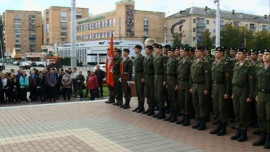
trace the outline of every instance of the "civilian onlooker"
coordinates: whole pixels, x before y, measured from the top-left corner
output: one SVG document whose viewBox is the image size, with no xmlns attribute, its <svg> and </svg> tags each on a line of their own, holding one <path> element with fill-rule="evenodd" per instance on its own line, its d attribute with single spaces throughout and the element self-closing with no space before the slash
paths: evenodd
<svg viewBox="0 0 270 152">
<path fill-rule="evenodd" d="M 37 81 L 38 77 L 35 71 L 36 70 L 31 70 L 29 78 L 29 82 L 30 96 L 31 101 L 33 101 L 37 100 Z"/>
<path fill-rule="evenodd" d="M 22 103 L 24 103 L 28 102 L 27 95 L 27 90 L 29 86 L 29 80 L 28 75 L 27 77 L 25 70 L 24 72 L 23 70 L 22 75 L 20 78 L 20 93 L 21 97 L 20 98 Z"/>
<path fill-rule="evenodd" d="M 77 80 L 76 79 L 78 75 L 77 70 L 78 69 L 74 68 L 72 74 L 71 74 L 73 89 L 73 95 L 76 99 L 77 97 L 77 89 L 78 91 Z"/>
<path fill-rule="evenodd" d="M 3 103 L 4 103 L 4 92 L 3 88 L 2 79 L 3 74 L 1 72 L 0 75 L 0 102 Z"/>
<path fill-rule="evenodd" d="M 9 102 L 12 103 L 17 103 L 19 100 L 19 95 L 18 93 L 20 84 L 19 83 L 19 82 L 16 77 L 15 73 L 12 73 L 11 75 L 9 86 L 9 91 L 10 95 Z"/>
<path fill-rule="evenodd" d="M 65 101 L 67 97 L 68 102 L 70 99 L 70 98 L 72 91 L 72 79 L 68 71 L 69 70 L 65 70 L 65 73 L 62 77 L 61 81 L 62 93 L 64 100 Z"/>
<path fill-rule="evenodd" d="M 91 75 L 88 76 L 87 85 L 89 91 L 90 89 L 90 93 L 91 95 L 90 100 L 95 100 L 95 95 L 96 97 L 95 93 L 96 95 L 96 91 L 98 88 L 98 80 L 96 74 L 95 76 L 95 71 L 93 71 L 92 70 Z"/>
<path fill-rule="evenodd" d="M 49 73 L 47 75 L 47 79 L 48 87 L 49 89 L 47 90 L 48 92 L 49 101 L 52 102 L 53 99 L 53 102 L 56 102 L 56 92 L 55 88 L 56 90 L 57 79 L 57 75 L 55 73 L 53 68 L 51 68 Z"/>
<path fill-rule="evenodd" d="M 87 86 L 88 78 L 91 74 L 91 71 L 87 71 L 86 82 L 86 93 L 84 99 L 87 98 L 89 91 Z"/>
<path fill-rule="evenodd" d="M 3 90 L 4 102 L 6 103 L 8 100 L 8 86 L 9 88 L 8 81 L 7 74 L 3 74 L 2 77 L 2 86 Z"/>
<path fill-rule="evenodd" d="M 100 89 L 99 92 L 101 97 L 103 97 L 103 80 L 105 77 L 105 72 L 101 70 L 99 65 L 97 65 L 97 70 L 96 68 L 95 75 L 97 76 L 99 88 Z"/>
<path fill-rule="evenodd" d="M 77 85 L 78 88 L 77 89 L 79 90 L 80 98 L 81 102 L 83 99 L 83 89 L 85 89 L 85 83 L 84 85 L 85 78 L 82 74 L 82 71 L 79 71 L 79 75 L 76 77 Z"/>
<path fill-rule="evenodd" d="M 42 71 L 40 71 L 38 72 L 37 81 L 37 87 L 36 85 L 37 89 L 37 99 L 41 100 L 42 103 L 45 99 L 45 97 L 43 95 L 43 88 L 44 90 L 43 83 L 43 76 Z"/>
</svg>

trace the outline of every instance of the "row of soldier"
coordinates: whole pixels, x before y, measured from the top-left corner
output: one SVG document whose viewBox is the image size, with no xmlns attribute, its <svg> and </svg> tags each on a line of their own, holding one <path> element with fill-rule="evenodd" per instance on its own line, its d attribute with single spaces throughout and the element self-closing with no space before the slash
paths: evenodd
<svg viewBox="0 0 270 152">
<path fill-rule="evenodd" d="M 224 136 L 227 132 L 228 115 L 234 113 L 234 117 L 236 133 L 231 139 L 243 142 L 247 140 L 247 131 L 249 124 L 249 118 L 252 116 L 258 117 L 259 130 L 256 133 L 260 135 L 259 139 L 252 144 L 256 146 L 264 145 L 264 148 L 270 149 L 270 51 L 268 48 L 263 51 L 252 50 L 250 55 L 246 48 L 231 48 L 228 54 L 226 47 L 216 47 L 213 58 L 208 47 L 179 47 L 173 48 L 155 43 L 153 46 L 145 46 L 145 52 L 146 56 L 141 55 L 142 46 L 136 44 L 135 48 L 134 71 L 132 60 L 129 56 L 130 49 L 123 49 L 123 59 L 120 55 L 121 50 L 117 48 L 114 49 L 114 61 L 113 70 L 115 87 L 109 87 L 110 93 L 109 100 L 105 103 L 111 103 L 124 109 L 130 108 L 131 90 L 130 86 L 133 72 L 135 73 L 135 86 L 138 99 L 138 107 L 132 111 L 135 112 L 146 114 L 155 118 L 188 126 L 190 125 L 190 119 L 195 117 L 197 122 L 192 127 L 193 129 L 206 130 L 206 123 L 210 118 L 210 112 L 212 111 L 216 120 L 216 128 L 209 133 Z M 144 104 L 146 98 L 149 109 L 145 110 Z M 181 120 L 177 120 L 177 116 L 184 116 Z M 254 110 L 254 114 L 249 115 L 252 108 Z M 125 102 L 123 105 L 123 94 L 124 93 Z M 165 113 L 170 113 L 167 118 Z M 252 107 L 250 103 L 254 103 Z"/>
</svg>

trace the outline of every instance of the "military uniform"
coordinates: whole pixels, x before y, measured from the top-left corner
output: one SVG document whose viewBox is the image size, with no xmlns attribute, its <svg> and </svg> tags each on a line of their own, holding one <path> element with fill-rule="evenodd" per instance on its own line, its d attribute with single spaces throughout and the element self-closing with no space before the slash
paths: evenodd
<svg viewBox="0 0 270 152">
<path fill-rule="evenodd" d="M 189 118 L 190 120 L 190 115 L 192 111 L 191 95 L 189 91 L 190 89 L 190 82 L 189 84 L 190 76 L 190 70 L 192 62 L 188 57 L 186 60 L 182 59 L 178 62 L 177 84 L 178 86 L 178 110 L 180 113 L 180 114 L 184 115 L 183 119 L 182 120 L 177 122 L 177 124 L 183 124 L 183 126 L 188 126 L 190 123 Z"/>
<path fill-rule="evenodd" d="M 259 126 L 260 134 L 260 139 L 253 143 L 253 146 L 257 146 L 264 145 L 264 148 L 269 149 L 270 149 L 270 78 L 270 66 L 266 66 L 265 64 L 261 63 L 257 70 L 256 75 L 256 89 L 255 93 L 258 99 L 257 104 L 257 110 Z M 266 50 L 266 52 L 270 52 L 270 50 Z"/>
<path fill-rule="evenodd" d="M 127 109 L 130 108 L 130 105 L 129 105 L 131 97 L 131 89 L 130 85 L 132 84 L 130 84 L 132 77 L 132 60 L 128 57 L 124 58 L 123 58 L 121 62 L 121 68 L 119 69 L 121 69 L 120 73 L 121 71 L 121 76 L 122 88 L 124 93 L 125 103 L 123 106 L 123 109 Z"/>
<path fill-rule="evenodd" d="M 176 97 L 177 92 L 175 90 L 176 82 L 177 76 L 176 78 L 177 70 L 177 62 L 175 58 L 169 58 L 167 59 L 166 70 L 166 74 L 165 81 L 167 85 L 168 97 L 168 102 L 171 107 L 171 113 L 169 117 L 165 119 L 165 121 L 176 122 L 177 118 L 177 102 L 175 97 Z M 170 51 L 174 52 L 174 50 L 170 49 Z"/>
<path fill-rule="evenodd" d="M 138 99 L 138 107 L 132 111 L 137 112 L 143 112 L 144 110 L 144 99 L 145 101 L 144 92 L 144 85 L 141 80 L 142 80 L 143 74 L 143 68 L 144 70 L 143 65 L 144 59 L 145 57 L 141 54 L 140 54 L 135 57 L 134 67 L 135 77 L 135 84 L 136 92 Z"/>
<path fill-rule="evenodd" d="M 154 85 L 155 91 L 154 89 L 155 106 L 156 104 L 159 108 L 159 113 L 154 115 L 155 118 L 161 119 L 165 118 L 165 104 L 164 97 L 163 93 L 164 89 L 163 83 L 165 79 L 166 73 L 165 75 L 166 59 L 161 53 L 160 55 L 156 55 L 154 59 L 154 73 L 155 71 L 154 80 Z M 154 47 L 158 47 L 160 49 L 163 47 L 159 45 L 158 45 Z"/>
<path fill-rule="evenodd" d="M 213 108 L 214 114 L 217 119 L 218 123 L 217 128 L 210 132 L 212 134 L 217 134 L 220 136 L 226 134 L 227 118 L 227 103 L 224 98 L 225 94 L 229 95 L 230 94 L 231 84 L 231 74 L 229 64 L 225 59 L 223 59 L 219 62 L 217 61 L 213 62 L 212 69 L 211 67 L 212 81 L 212 88 L 213 104 Z M 219 49 L 221 48 L 217 48 L 217 51 L 223 51 Z"/>
<path fill-rule="evenodd" d="M 191 87 L 192 85 L 192 98 L 194 109 L 196 113 L 196 118 L 197 116 L 198 120 L 197 124 L 192 127 L 195 129 L 203 130 L 207 127 L 205 125 L 207 117 L 208 117 L 208 104 L 205 98 L 206 97 L 204 93 L 204 91 L 209 91 L 210 85 L 210 67 L 208 61 L 207 61 L 203 58 L 199 60 L 198 59 L 194 60 L 191 67 L 190 84 Z"/>
<path fill-rule="evenodd" d="M 114 105 L 118 106 L 121 106 L 123 103 L 123 98 L 122 85 L 120 81 L 120 76 L 121 78 L 120 72 L 120 68 L 121 60 L 122 60 L 120 56 L 116 57 L 114 59 L 113 68 L 114 80 L 115 88 L 114 86 L 114 91 L 116 98 L 116 104 Z"/>
<path fill-rule="evenodd" d="M 152 55 L 148 56 L 147 55 L 144 59 L 143 65 L 144 69 L 143 77 L 145 81 L 144 85 L 144 89 L 146 100 L 147 98 L 148 110 L 144 113 L 148 115 L 153 115 L 154 113 L 154 80 L 154 62 L 153 64 L 154 56 Z"/>
<path fill-rule="evenodd" d="M 242 66 L 239 61 L 235 66 L 232 80 L 233 88 L 233 100 L 235 115 L 235 127 L 237 131 L 236 135 L 231 138 L 233 140 L 237 140 L 241 142 L 247 140 L 247 136 L 246 134 L 248 126 L 248 115 L 247 111 L 248 107 L 248 103 L 246 102 L 247 98 L 253 99 L 252 98 L 254 95 L 254 71 L 253 66 L 248 62 L 250 61 L 245 61 L 245 62 Z M 237 51 L 247 52 L 246 51 L 245 49 L 241 49 Z"/>
</svg>

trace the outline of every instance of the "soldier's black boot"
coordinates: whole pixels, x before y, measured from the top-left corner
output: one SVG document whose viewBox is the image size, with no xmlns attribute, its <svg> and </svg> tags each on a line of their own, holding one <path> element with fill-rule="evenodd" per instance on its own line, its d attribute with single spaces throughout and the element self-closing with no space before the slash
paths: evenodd
<svg viewBox="0 0 270 152">
<path fill-rule="evenodd" d="M 184 123 L 186 119 L 186 115 L 184 116 L 183 117 L 180 121 L 177 121 L 176 124 L 183 124 Z"/>
<path fill-rule="evenodd" d="M 253 134 L 256 135 L 260 135 L 260 130 L 257 130 L 253 131 Z"/>
<path fill-rule="evenodd" d="M 237 140 L 241 135 L 241 130 L 239 129 L 238 128 L 235 135 L 231 137 L 231 140 Z"/>
<path fill-rule="evenodd" d="M 172 118 L 173 114 L 173 111 L 171 111 L 169 117 L 166 118 L 166 115 L 164 121 L 168 121 Z"/>
<path fill-rule="evenodd" d="M 260 137 L 258 140 L 253 143 L 253 146 L 260 146 L 265 144 L 267 134 L 265 132 L 261 132 Z"/>
<path fill-rule="evenodd" d="M 192 126 L 193 129 L 197 129 L 200 125 L 201 123 L 201 119 L 199 117 L 196 124 Z"/>
<path fill-rule="evenodd" d="M 177 120 L 177 112 L 173 110 L 173 114 L 170 120 L 168 121 L 170 122 L 173 123 L 171 122 L 176 122 Z"/>
<path fill-rule="evenodd" d="M 109 104 L 112 103 L 112 95 L 110 95 L 108 101 L 106 101 L 104 102 Z"/>
<path fill-rule="evenodd" d="M 270 149 L 270 133 L 267 133 L 266 142 L 265 140 L 264 148 L 266 149 Z"/>
<path fill-rule="evenodd" d="M 247 130 L 241 130 L 241 135 L 238 139 L 237 138 L 238 142 L 243 142 L 247 140 Z"/>
<path fill-rule="evenodd" d="M 125 106 L 123 106 L 123 109 L 129 109 L 130 107 L 130 100 L 126 100 Z"/>
<path fill-rule="evenodd" d="M 222 136 L 226 134 L 227 134 L 226 127 L 227 127 L 227 123 L 221 123 L 221 128 L 217 134 L 218 136 Z"/>
<path fill-rule="evenodd" d="M 154 108 L 155 107 L 151 106 L 149 112 L 146 114 L 149 116 L 151 116 L 155 114 L 154 112 Z"/>
<path fill-rule="evenodd" d="M 145 111 L 144 107 L 144 103 L 140 103 L 139 106 L 139 110 L 138 108 L 137 113 L 143 113 Z"/>
<path fill-rule="evenodd" d="M 171 113 L 171 108 L 169 104 L 168 103 L 167 109 L 166 107 L 165 113 Z"/>
<path fill-rule="evenodd" d="M 201 131 L 206 129 L 206 120 L 205 119 L 201 119 L 201 121 L 200 125 L 197 129 Z"/>
<path fill-rule="evenodd" d="M 127 101 L 126 99 L 124 104 L 120 106 L 120 108 L 124 108 L 126 106 L 127 102 Z"/>
<path fill-rule="evenodd" d="M 158 115 L 157 119 L 164 119 L 165 117 L 165 110 L 166 109 L 162 108 L 159 113 L 159 117 Z"/>
<path fill-rule="evenodd" d="M 149 105 L 147 110 L 142 113 L 144 114 L 148 114 L 151 108 Z"/>
<path fill-rule="evenodd" d="M 185 115 L 185 120 L 182 125 L 185 126 L 189 126 L 190 124 L 190 120 L 189 115 Z"/>
<path fill-rule="evenodd" d="M 157 118 L 160 114 L 161 109 L 160 111 L 159 109 L 159 112 L 153 115 L 154 118 Z"/>
<path fill-rule="evenodd" d="M 211 131 L 210 130 L 210 134 L 217 134 L 220 130 L 222 126 L 221 122 L 218 122 L 218 123 L 215 129 Z"/>
<path fill-rule="evenodd" d="M 131 111 L 133 112 L 137 112 L 138 111 L 140 106 L 140 102 L 139 102 L 137 107 L 133 110 Z"/>
</svg>

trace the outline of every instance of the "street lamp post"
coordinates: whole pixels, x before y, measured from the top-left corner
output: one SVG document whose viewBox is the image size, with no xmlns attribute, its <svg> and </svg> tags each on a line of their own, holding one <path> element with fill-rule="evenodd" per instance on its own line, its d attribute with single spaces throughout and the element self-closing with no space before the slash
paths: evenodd
<svg viewBox="0 0 270 152">
<path fill-rule="evenodd" d="M 76 0 L 72 0 L 71 5 L 72 5 L 71 10 L 71 49 L 70 53 L 71 59 L 71 67 L 74 68 L 77 66 L 76 57 Z"/>
<path fill-rule="evenodd" d="M 220 0 L 215 0 L 214 3 L 217 3 L 216 16 L 216 47 L 219 47 L 220 45 Z"/>
</svg>

